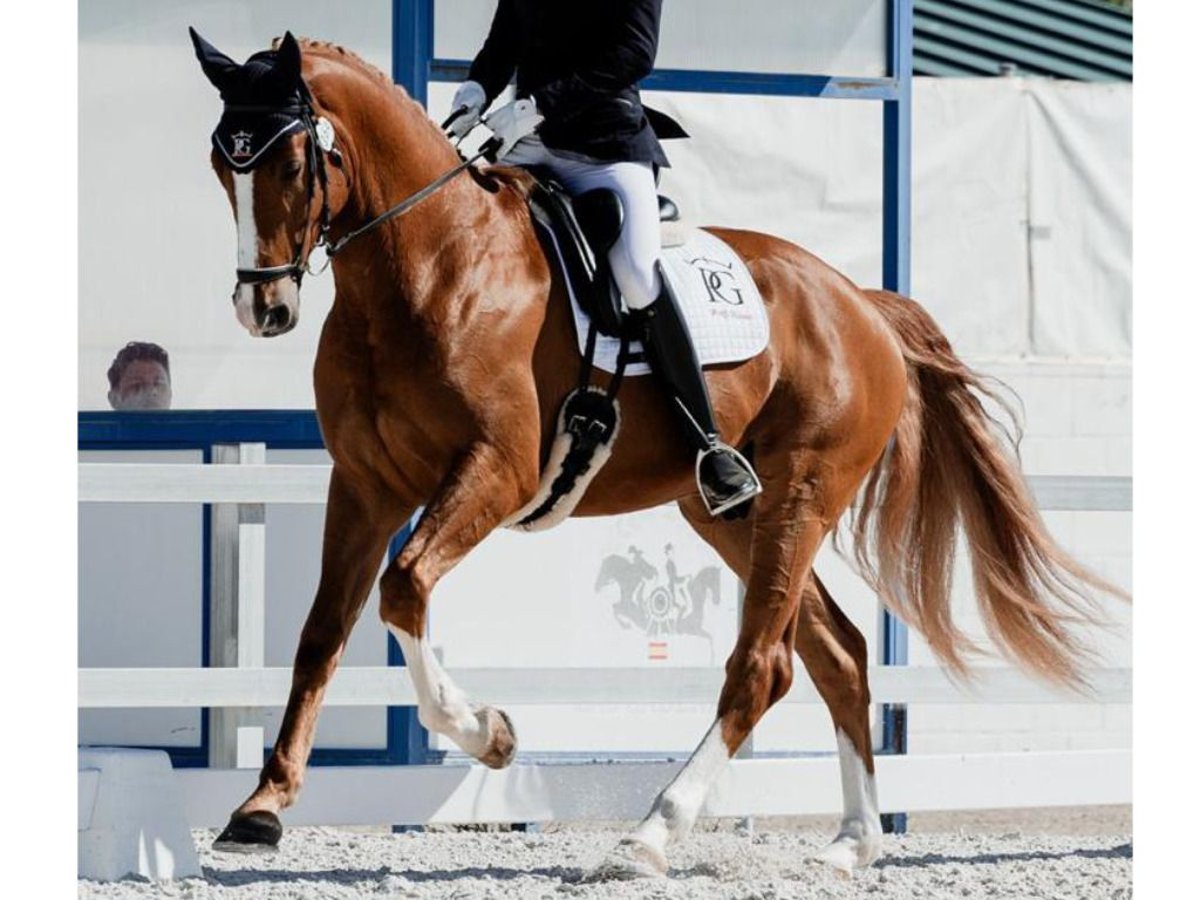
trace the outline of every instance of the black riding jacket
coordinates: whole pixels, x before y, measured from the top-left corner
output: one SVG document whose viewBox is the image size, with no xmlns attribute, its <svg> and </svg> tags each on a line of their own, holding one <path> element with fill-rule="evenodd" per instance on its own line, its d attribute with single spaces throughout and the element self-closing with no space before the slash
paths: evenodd
<svg viewBox="0 0 1200 900">
<path fill-rule="evenodd" d="M 643 107 L 636 84 L 652 71 L 657 50 L 662 0 L 500 0 L 487 39 L 471 65 L 469 77 L 483 86 L 489 105 L 517 73 L 517 97 L 533 97 L 545 120 L 538 132 L 546 147 L 580 154 L 603 161 L 649 161 L 664 167 L 670 165 L 657 137 L 686 137 L 686 132 L 669 116 Z"/>
</svg>

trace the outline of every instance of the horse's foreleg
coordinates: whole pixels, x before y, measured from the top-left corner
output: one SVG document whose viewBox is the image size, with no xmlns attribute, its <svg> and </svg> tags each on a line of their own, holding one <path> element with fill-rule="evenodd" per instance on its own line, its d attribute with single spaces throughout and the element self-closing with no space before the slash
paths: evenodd
<svg viewBox="0 0 1200 900">
<path fill-rule="evenodd" d="M 438 497 L 431 502 L 408 544 L 386 571 L 381 581 L 381 618 L 399 641 L 418 696 L 418 718 L 426 729 L 450 737 L 461 749 L 494 769 L 509 765 L 516 751 L 515 732 L 507 716 L 495 708 L 471 703 L 443 670 L 424 634 L 428 602 L 435 583 L 501 522 L 523 505 L 536 487 L 536 471 L 522 484 L 493 446 L 478 443 L 466 455 Z"/>
<path fill-rule="evenodd" d="M 601 867 L 600 874 L 635 875 L 658 874 L 667 871 L 667 846 L 688 834 L 713 783 L 766 710 L 787 692 L 791 683 L 797 606 L 811 563 L 828 527 L 804 494 L 791 489 L 796 480 L 785 471 L 772 477 L 764 465 L 764 490 L 753 524 L 753 550 L 739 639 L 726 665 L 726 677 L 715 721 L 683 769 L 658 797 L 648 815 Z"/>
<path fill-rule="evenodd" d="M 397 509 L 381 510 L 382 497 L 363 499 L 335 467 L 331 480 L 325 521 L 320 582 L 313 603 L 301 633 L 293 667 L 292 685 L 283 721 L 272 754 L 262 770 L 257 789 L 232 815 L 230 821 L 214 845 L 219 849 L 248 851 L 274 848 L 283 833 L 277 814 L 294 802 L 301 787 L 323 695 L 377 573 L 390 535 L 402 524 L 408 511 Z"/>
<path fill-rule="evenodd" d="M 814 572 L 801 598 L 796 635 L 796 649 L 833 718 L 839 755 L 844 804 L 844 816 L 837 837 L 817 857 L 843 871 L 869 865 L 881 854 L 882 832 L 876 796 L 869 716 L 870 697 L 867 680 L 868 653 L 865 638 L 834 602 Z"/>
</svg>

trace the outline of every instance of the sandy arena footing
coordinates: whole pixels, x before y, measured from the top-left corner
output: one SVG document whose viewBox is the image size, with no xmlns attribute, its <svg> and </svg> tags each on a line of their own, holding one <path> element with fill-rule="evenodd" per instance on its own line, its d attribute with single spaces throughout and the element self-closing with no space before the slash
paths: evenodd
<svg viewBox="0 0 1200 900">
<path fill-rule="evenodd" d="M 669 876 L 646 881 L 589 883 L 587 877 L 622 832 L 608 827 L 556 827 L 539 832 L 489 831 L 388 832 L 323 828 L 289 828 L 278 853 L 266 856 L 215 855 L 210 846 L 215 831 L 194 831 L 204 878 L 161 883 L 129 879 L 116 883 L 79 882 L 79 896 L 86 898 L 358 898 L 559 898 L 810 898 L 995 898 L 1123 900 L 1132 896 L 1132 845 L 1128 830 L 1128 807 L 1103 810 L 913 816 L 913 833 L 885 838 L 883 858 L 872 867 L 848 877 L 807 859 L 833 834 L 823 820 L 761 820 L 752 836 L 725 823 L 706 823 L 674 851 Z M 1073 825 L 1075 833 L 1054 833 Z"/>
</svg>

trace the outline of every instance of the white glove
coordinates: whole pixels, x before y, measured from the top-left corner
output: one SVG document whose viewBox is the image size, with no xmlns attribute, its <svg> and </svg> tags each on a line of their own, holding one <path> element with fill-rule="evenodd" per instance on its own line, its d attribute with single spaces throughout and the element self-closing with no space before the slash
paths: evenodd
<svg viewBox="0 0 1200 900">
<path fill-rule="evenodd" d="M 466 107 L 466 111 L 456 118 L 450 125 L 448 130 L 451 136 L 457 139 L 461 139 L 478 124 L 486 101 L 486 94 L 483 86 L 472 80 L 464 81 L 458 88 L 452 103 L 452 110 L 457 110 L 462 107 Z"/>
<path fill-rule="evenodd" d="M 538 113 L 535 101 L 531 98 L 521 98 L 501 107 L 487 117 L 483 122 L 503 141 L 496 155 L 497 161 L 507 155 L 520 140 L 534 133 L 545 117 Z"/>
</svg>

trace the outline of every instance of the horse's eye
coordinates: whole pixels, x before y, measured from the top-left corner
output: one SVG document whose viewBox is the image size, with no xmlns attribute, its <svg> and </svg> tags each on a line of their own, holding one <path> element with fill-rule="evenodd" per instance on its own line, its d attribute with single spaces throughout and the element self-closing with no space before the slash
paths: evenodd
<svg viewBox="0 0 1200 900">
<path fill-rule="evenodd" d="M 284 179 L 288 181 L 294 180 L 299 177 L 303 169 L 302 163 L 298 160 L 291 160 L 284 165 L 282 174 Z"/>
</svg>

